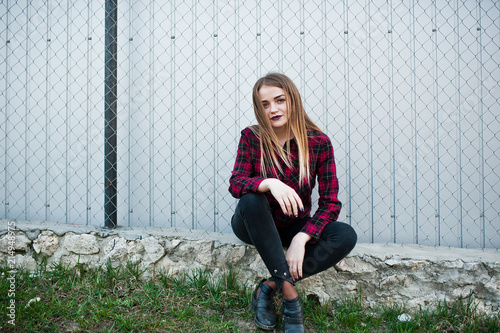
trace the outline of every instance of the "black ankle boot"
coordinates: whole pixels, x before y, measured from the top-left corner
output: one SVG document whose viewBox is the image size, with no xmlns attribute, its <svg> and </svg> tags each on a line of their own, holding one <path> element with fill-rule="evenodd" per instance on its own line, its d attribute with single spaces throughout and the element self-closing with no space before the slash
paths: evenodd
<svg viewBox="0 0 500 333">
<path fill-rule="evenodd" d="M 290 300 L 283 299 L 283 331 L 286 333 L 298 333 L 305 332 L 304 323 L 304 319 L 302 307 L 300 298 L 298 295 L 297 298 Z"/>
<path fill-rule="evenodd" d="M 273 303 L 273 299 L 275 290 L 269 286 L 263 283 L 266 280 L 262 280 L 259 284 L 255 289 L 252 298 L 251 304 L 251 308 L 255 313 L 254 321 L 257 326 L 262 329 L 267 330 L 273 330 L 275 326 L 276 322 L 275 308 Z M 260 287 L 260 293 L 257 299 L 257 292 Z"/>
</svg>

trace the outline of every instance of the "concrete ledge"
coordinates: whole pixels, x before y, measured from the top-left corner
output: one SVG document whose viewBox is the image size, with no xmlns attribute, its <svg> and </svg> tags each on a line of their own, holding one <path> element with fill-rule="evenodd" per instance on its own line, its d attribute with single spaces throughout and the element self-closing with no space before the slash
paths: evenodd
<svg viewBox="0 0 500 333">
<path fill-rule="evenodd" d="M 113 266 L 122 265 L 128 261 L 139 263 L 148 269 L 148 274 L 159 269 L 175 274 L 192 271 L 198 268 L 208 268 L 216 275 L 222 273 L 230 264 L 240 272 L 242 283 L 253 285 L 262 278 L 268 276 L 267 270 L 254 247 L 244 244 L 233 235 L 194 230 L 163 228 L 133 228 L 119 227 L 113 230 L 90 226 L 44 222 L 31 222 L 0 220 L 0 260 L 15 259 L 16 265 L 34 271 L 37 265 L 34 259 L 34 253 L 46 256 L 48 264 L 57 263 L 73 266 L 79 263 L 94 267 L 105 264 L 109 260 Z M 321 301 L 360 296 L 369 305 L 396 302 L 411 307 L 426 306 L 442 300 L 452 301 L 471 295 L 478 308 L 488 313 L 498 313 L 500 308 L 500 251 L 491 249 L 467 249 L 390 244 L 357 244 L 352 253 L 335 267 L 297 284 L 307 294 L 315 294 Z"/>
</svg>

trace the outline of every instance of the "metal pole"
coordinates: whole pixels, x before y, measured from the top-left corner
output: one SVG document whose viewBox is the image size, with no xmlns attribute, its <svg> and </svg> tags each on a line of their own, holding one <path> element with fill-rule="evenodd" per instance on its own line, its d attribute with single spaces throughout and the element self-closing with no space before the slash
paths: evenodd
<svg viewBox="0 0 500 333">
<path fill-rule="evenodd" d="M 104 176 L 105 192 L 104 207 L 105 227 L 111 229 L 116 227 L 117 223 L 117 151 L 116 147 L 117 143 L 117 0 L 106 0 L 105 5 L 105 126 L 104 151 L 105 155 L 104 166 Z"/>
</svg>

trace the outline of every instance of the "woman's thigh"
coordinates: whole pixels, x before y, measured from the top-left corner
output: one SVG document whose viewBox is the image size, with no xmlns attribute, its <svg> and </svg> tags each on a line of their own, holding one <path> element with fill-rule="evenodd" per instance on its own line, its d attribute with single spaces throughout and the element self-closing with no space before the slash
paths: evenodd
<svg viewBox="0 0 500 333">
<path fill-rule="evenodd" d="M 274 222 L 268 201 L 264 194 L 258 193 L 248 193 L 241 197 L 238 203 L 231 221 L 231 225 L 234 233 L 239 239 L 248 244 L 255 244 L 252 239 L 252 237 L 257 237 L 261 229 L 266 229 L 270 227 L 275 229 Z"/>
<path fill-rule="evenodd" d="M 306 246 L 306 250 L 303 267 L 304 273 L 304 277 L 314 275 L 335 265 L 351 252 L 355 245 L 357 240 L 357 236 L 353 228 L 348 224 L 341 222 L 335 221 L 328 224 L 323 231 L 319 241 L 317 243 Z"/>
</svg>

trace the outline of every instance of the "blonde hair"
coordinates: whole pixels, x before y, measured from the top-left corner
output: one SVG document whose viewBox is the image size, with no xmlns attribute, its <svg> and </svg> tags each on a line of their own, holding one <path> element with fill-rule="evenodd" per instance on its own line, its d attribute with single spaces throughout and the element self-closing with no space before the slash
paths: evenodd
<svg viewBox="0 0 500 333">
<path fill-rule="evenodd" d="M 252 126 L 251 130 L 260 138 L 261 158 L 260 170 L 263 177 L 267 177 L 268 170 L 276 177 L 278 172 L 283 173 L 280 163 L 278 162 L 277 155 L 281 158 L 290 169 L 293 165 L 289 155 L 290 149 L 290 138 L 294 137 L 297 143 L 298 148 L 299 172 L 299 183 L 301 187 L 305 184 L 310 185 L 310 176 L 309 153 L 307 130 L 310 129 L 321 131 L 311 120 L 307 115 L 304 109 L 300 94 L 297 88 L 290 78 L 283 74 L 279 73 L 269 73 L 257 81 L 253 89 L 253 103 L 255 115 L 258 122 L 258 126 Z M 264 110 L 264 109 L 258 93 L 263 85 L 281 88 L 285 93 L 288 116 L 288 120 L 286 124 L 286 143 L 284 149 L 281 145 Z"/>
</svg>

